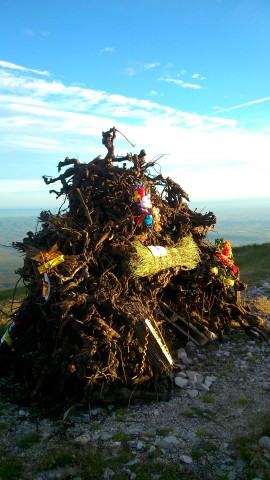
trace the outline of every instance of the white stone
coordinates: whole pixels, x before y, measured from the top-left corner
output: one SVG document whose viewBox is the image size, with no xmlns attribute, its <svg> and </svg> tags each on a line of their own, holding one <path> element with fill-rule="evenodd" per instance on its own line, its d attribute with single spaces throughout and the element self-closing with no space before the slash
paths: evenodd
<svg viewBox="0 0 270 480">
<path fill-rule="evenodd" d="M 185 350 L 181 349 L 178 349 L 177 354 L 177 358 L 182 360 L 187 358 L 187 354 Z"/>
<path fill-rule="evenodd" d="M 27 417 L 28 416 L 28 412 L 22 409 L 20 409 L 18 413 L 18 416 L 22 419 Z"/>
<path fill-rule="evenodd" d="M 109 479 L 115 475 L 115 472 L 109 468 L 106 468 L 103 475 L 104 480 L 105 480 Z"/>
<path fill-rule="evenodd" d="M 112 435 L 110 433 L 104 432 L 102 433 L 101 434 L 99 438 L 102 441 L 107 441 L 111 439 L 112 437 Z"/>
<path fill-rule="evenodd" d="M 180 377 L 176 377 L 174 380 L 175 383 L 178 387 L 183 388 L 187 386 L 188 384 L 188 380 Z"/>
<path fill-rule="evenodd" d="M 185 365 L 191 365 L 195 362 L 193 360 L 187 357 L 188 358 L 183 358 L 182 361 L 184 364 Z"/>
<path fill-rule="evenodd" d="M 196 382 L 194 386 L 197 387 L 195 388 L 201 391 L 206 392 L 210 391 L 209 390 L 209 387 L 208 387 L 202 383 L 198 382 Z"/>
<path fill-rule="evenodd" d="M 145 449 L 145 444 L 146 446 L 145 442 L 139 440 L 136 445 L 137 452 L 138 451 L 139 451 L 143 449 L 144 447 Z"/>
<path fill-rule="evenodd" d="M 187 376 L 185 372 L 177 372 L 175 376 L 176 377 L 186 378 Z"/>
<path fill-rule="evenodd" d="M 206 376 L 206 377 L 203 383 L 204 383 L 205 386 L 209 388 L 216 380 L 216 377 L 214 376 Z"/>
<path fill-rule="evenodd" d="M 101 413 L 102 411 L 103 410 L 99 407 L 98 407 L 91 409 L 89 412 L 89 413 L 91 416 L 95 416 Z"/>
<path fill-rule="evenodd" d="M 266 449 L 270 449 L 270 437 L 266 436 L 264 436 L 259 439 L 258 443 L 260 447 Z"/>
<path fill-rule="evenodd" d="M 187 395 L 192 399 L 197 398 L 199 394 L 198 390 L 194 389 L 189 389 L 191 390 L 187 390 Z"/>
<path fill-rule="evenodd" d="M 191 464 L 193 461 L 191 457 L 187 455 L 181 455 L 179 458 L 182 462 L 187 464 Z"/>
<path fill-rule="evenodd" d="M 195 344 L 191 341 L 188 341 L 186 345 L 186 347 L 192 350 L 197 350 L 197 348 Z"/>
<path fill-rule="evenodd" d="M 206 358 L 207 358 L 205 354 L 203 354 L 199 353 L 197 356 L 198 360 L 206 360 Z"/>
<path fill-rule="evenodd" d="M 91 437 L 90 436 L 88 432 L 83 432 L 82 434 L 75 438 L 74 443 L 75 443 L 79 445 L 84 445 L 88 443 L 89 442 Z"/>
<path fill-rule="evenodd" d="M 159 441 L 157 444 L 158 447 L 164 450 L 168 450 L 174 446 L 179 444 L 180 443 L 178 439 L 173 435 L 168 435 Z"/>
<path fill-rule="evenodd" d="M 177 437 L 173 435 L 168 435 L 162 439 L 168 443 L 176 445 L 180 443 Z"/>
</svg>

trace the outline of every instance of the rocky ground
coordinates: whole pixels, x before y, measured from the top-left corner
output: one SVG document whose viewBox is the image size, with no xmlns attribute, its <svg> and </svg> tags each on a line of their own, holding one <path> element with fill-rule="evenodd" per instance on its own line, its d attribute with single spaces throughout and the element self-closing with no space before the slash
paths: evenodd
<svg viewBox="0 0 270 480">
<path fill-rule="evenodd" d="M 60 418 L 46 418 L 36 411 L 12 404 L 2 395 L 0 405 L 0 426 L 1 446 L 0 479 L 21 479 L 42 480 L 67 479 L 80 480 L 84 479 L 189 480 L 213 479 L 227 480 L 270 479 L 270 340 L 246 336 L 242 330 L 235 330 L 226 336 L 223 343 L 211 342 L 201 348 L 190 342 L 178 351 L 178 366 L 174 373 L 172 398 L 167 402 L 131 404 L 123 409 L 113 405 L 105 409 L 93 406 L 86 410 L 69 410 Z M 266 290 L 250 288 L 248 293 L 250 297 L 270 291 Z M 263 314 L 266 321 L 270 321 L 269 314 Z"/>
</svg>

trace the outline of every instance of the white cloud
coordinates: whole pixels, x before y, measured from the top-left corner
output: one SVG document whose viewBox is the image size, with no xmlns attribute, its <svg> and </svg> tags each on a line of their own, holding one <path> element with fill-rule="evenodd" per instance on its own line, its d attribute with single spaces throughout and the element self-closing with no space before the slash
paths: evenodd
<svg viewBox="0 0 270 480">
<path fill-rule="evenodd" d="M 269 133 L 246 131 L 237 121 L 227 117 L 218 117 L 218 111 L 208 116 L 187 112 L 151 101 L 89 89 L 82 86 L 72 86 L 45 78 L 38 78 L 34 75 L 37 71 L 5 62 L 0 62 L 2 69 L 0 77 L 0 141 L 2 158 L 11 158 L 10 164 L 6 162 L 5 175 L 10 178 L 30 176 L 38 179 L 43 173 L 57 175 L 56 164 L 66 156 L 79 158 L 83 162 L 87 162 L 99 154 L 106 155 L 106 150 L 101 141 L 101 132 L 114 126 L 136 145 L 135 153 L 145 147 L 148 161 L 162 153 L 169 154 L 160 160 L 163 175 L 172 177 L 187 191 L 192 199 L 234 196 L 269 195 L 269 162 L 270 140 Z M 1 207 L 8 202 L 14 202 L 26 192 L 39 195 L 48 196 L 48 189 L 40 180 L 27 183 L 1 179 L 0 186 L 1 196 L 0 201 Z M 132 148 L 118 132 L 115 145 L 117 154 L 123 155 Z M 184 81 L 172 79 L 163 79 L 182 86 Z M 270 99 L 266 97 L 252 102 L 259 103 Z"/>
<path fill-rule="evenodd" d="M 133 66 L 129 66 L 127 67 L 123 70 L 123 73 L 128 76 L 135 76 L 137 72 L 135 67 Z"/>
<path fill-rule="evenodd" d="M 198 73 L 196 73 L 192 75 L 192 78 L 197 79 L 202 81 L 206 79 L 206 77 L 202 76 Z"/>
<path fill-rule="evenodd" d="M 50 75 L 48 71 L 41 71 L 24 67 L 17 65 L 13 63 L 4 61 L 0 61 L 0 67 L 11 69 L 19 70 L 27 72 L 31 72 L 46 76 Z"/>
<path fill-rule="evenodd" d="M 29 180 L 31 179 L 23 180 L 18 180 L 8 179 L 4 181 L 0 179 L 0 187 L 1 193 L 11 193 L 27 191 L 36 192 L 40 190 L 40 188 L 44 186 L 44 184 L 43 180 Z"/>
<path fill-rule="evenodd" d="M 152 63 L 148 63 L 143 65 L 144 69 L 148 70 L 149 69 L 154 69 L 160 66 L 160 63 L 158 62 L 154 62 Z"/>
<path fill-rule="evenodd" d="M 270 97 L 265 97 L 263 98 L 251 101 L 237 105 L 223 109 L 218 109 L 220 110 L 216 113 L 227 112 L 233 110 L 238 109 L 252 105 L 266 102 L 270 101 Z M 216 108 L 215 106 L 214 108 Z"/>
<path fill-rule="evenodd" d="M 35 33 L 32 29 L 28 28 L 27 28 L 23 30 L 23 33 L 27 36 L 34 36 L 35 34 Z"/>
<path fill-rule="evenodd" d="M 202 89 L 202 86 L 197 84 L 187 83 L 180 79 L 170 78 L 159 78 L 159 81 L 170 83 L 172 83 L 180 86 L 183 88 L 200 89 Z"/>
<path fill-rule="evenodd" d="M 50 31 L 46 30 L 42 30 L 40 33 L 42 36 L 47 37 L 51 35 Z"/>
<path fill-rule="evenodd" d="M 101 49 L 102 54 L 103 52 L 106 53 L 110 53 L 115 52 L 115 48 L 113 47 L 108 47 L 110 46 L 106 47 L 105 47 Z"/>
</svg>

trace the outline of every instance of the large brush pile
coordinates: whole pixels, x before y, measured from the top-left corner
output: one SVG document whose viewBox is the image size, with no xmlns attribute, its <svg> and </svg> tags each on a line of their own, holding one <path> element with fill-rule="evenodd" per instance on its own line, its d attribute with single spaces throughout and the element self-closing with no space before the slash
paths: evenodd
<svg viewBox="0 0 270 480">
<path fill-rule="evenodd" d="M 244 287 L 239 280 L 239 272 L 234 263 L 229 243 L 221 242 L 213 245 L 204 239 L 217 220 L 212 212 L 204 214 L 188 209 L 188 196 L 180 186 L 171 179 L 149 173 L 155 162 L 146 163 L 144 149 L 137 155 L 115 157 L 113 144 L 117 130 L 113 128 L 103 133 L 102 141 L 108 151 L 105 158 L 97 158 L 87 164 L 81 164 L 78 160 L 66 158 L 58 167 L 59 173 L 63 167 L 69 167 L 56 178 L 43 177 L 46 185 L 61 181 L 61 189 L 49 191 L 68 201 L 68 206 L 56 215 L 44 211 L 40 215 L 41 228 L 37 233 L 28 232 L 27 237 L 13 246 L 26 257 L 20 273 L 30 292 L 12 319 L 12 324 L 1 341 L 0 362 L 3 376 L 10 370 L 24 386 L 24 393 L 29 400 L 51 405 L 67 406 L 75 402 L 109 403 L 113 401 L 125 401 L 144 395 L 162 395 L 168 377 L 173 368 L 173 353 L 179 342 L 192 337 L 198 344 L 214 337 L 220 339 L 226 331 L 239 325 L 248 331 L 267 333 L 262 320 L 245 309 L 239 300 L 239 291 Z"/>
</svg>

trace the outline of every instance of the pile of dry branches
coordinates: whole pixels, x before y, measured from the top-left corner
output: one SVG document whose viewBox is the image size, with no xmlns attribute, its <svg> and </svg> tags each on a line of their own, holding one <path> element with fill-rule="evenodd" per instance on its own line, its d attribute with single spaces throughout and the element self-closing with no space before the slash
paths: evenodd
<svg viewBox="0 0 270 480">
<path fill-rule="evenodd" d="M 204 214 L 189 209 L 188 196 L 182 188 L 170 178 L 149 173 L 156 162 L 147 163 L 144 149 L 138 155 L 114 156 L 114 143 L 117 131 L 113 128 L 102 134 L 102 142 L 108 150 L 105 158 L 98 157 L 86 165 L 68 157 L 58 165 L 59 175 L 55 178 L 43 176 L 46 185 L 61 181 L 61 191 L 50 190 L 69 204 L 55 216 L 47 211 L 40 214 L 40 229 L 37 233 L 29 232 L 22 242 L 15 242 L 14 247 L 24 254 L 24 264 L 19 273 L 28 289 L 28 295 L 12 319 L 12 326 L 0 351 L 0 363 L 6 367 L 0 372 L 5 375 L 9 369 L 24 386 L 24 393 L 29 400 L 51 405 L 67 406 L 75 402 L 109 403 L 117 401 L 125 401 L 144 395 L 159 397 L 167 394 L 167 381 L 173 368 L 173 353 L 178 344 L 190 337 L 199 343 L 211 338 L 221 339 L 225 331 L 237 326 L 263 334 L 267 333 L 263 321 L 241 306 L 239 291 L 243 288 L 230 251 L 225 252 L 224 245 L 213 245 L 204 239 L 217 220 L 212 212 Z M 63 167 L 69 167 L 61 174 Z"/>
</svg>

